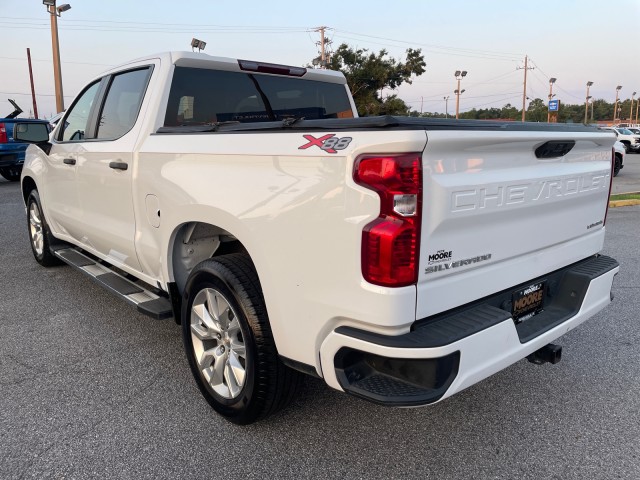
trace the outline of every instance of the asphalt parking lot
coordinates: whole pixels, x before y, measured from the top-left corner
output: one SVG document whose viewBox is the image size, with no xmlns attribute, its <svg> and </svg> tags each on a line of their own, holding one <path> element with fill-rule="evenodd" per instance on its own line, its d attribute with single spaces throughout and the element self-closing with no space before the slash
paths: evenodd
<svg viewBox="0 0 640 480">
<path fill-rule="evenodd" d="M 625 156 L 623 168 L 614 180 L 612 187 L 612 193 L 615 194 L 630 192 L 636 192 L 640 191 L 640 153 L 630 153 Z"/>
<path fill-rule="evenodd" d="M 604 252 L 618 259 L 622 267 L 614 285 L 615 302 L 604 311 L 558 341 L 564 346 L 563 359 L 558 365 L 535 366 L 524 360 L 442 403 L 424 409 L 385 409 L 331 390 L 319 380 L 308 378 L 292 407 L 271 419 L 248 427 L 233 426 L 216 416 L 199 394 L 184 359 L 179 328 L 171 321 L 157 322 L 146 318 L 67 266 L 44 270 L 32 259 L 18 185 L 0 180 L 0 447 L 0 478 L 431 478 L 640 479 L 640 368 L 638 315 L 640 311 L 640 206 L 611 209 L 607 222 L 608 235 Z"/>
</svg>

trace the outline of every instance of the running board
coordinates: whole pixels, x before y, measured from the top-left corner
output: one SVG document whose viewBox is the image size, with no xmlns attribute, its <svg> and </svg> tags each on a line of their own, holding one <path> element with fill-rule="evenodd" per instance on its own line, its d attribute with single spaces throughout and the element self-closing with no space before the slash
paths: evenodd
<svg viewBox="0 0 640 480">
<path fill-rule="evenodd" d="M 158 320 L 165 319 L 173 317 L 172 305 L 169 299 L 155 294 L 149 290 L 136 283 L 132 282 L 110 269 L 105 264 L 99 263 L 88 256 L 73 248 L 63 248 L 52 251 L 56 256 L 66 263 L 92 278 L 97 283 L 128 303 L 136 307 L 139 312 Z"/>
</svg>

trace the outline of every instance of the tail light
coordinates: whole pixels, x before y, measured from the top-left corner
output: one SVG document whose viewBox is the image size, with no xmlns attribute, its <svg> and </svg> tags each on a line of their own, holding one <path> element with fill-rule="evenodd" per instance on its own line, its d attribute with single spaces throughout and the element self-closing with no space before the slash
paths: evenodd
<svg viewBox="0 0 640 480">
<path fill-rule="evenodd" d="M 6 127 L 4 123 L 0 123 L 0 144 L 9 142 L 8 141 L 7 138 Z"/>
<path fill-rule="evenodd" d="M 603 226 L 605 226 L 609 208 L 609 205 L 612 188 L 612 184 L 614 175 L 615 161 L 616 163 L 615 152 L 615 148 L 612 148 L 611 164 L 610 175 L 610 180 L 609 193 L 607 197 L 607 201 L 606 205 L 605 216 L 603 222 Z"/>
<path fill-rule="evenodd" d="M 421 153 L 411 153 L 398 155 L 364 156 L 357 159 L 354 168 L 354 182 L 376 192 L 380 198 L 380 213 L 378 218 L 366 225 L 362 235 L 361 267 L 363 276 L 369 283 L 396 288 L 417 283 L 420 245 L 420 235 L 422 200 L 422 186 Z"/>
</svg>

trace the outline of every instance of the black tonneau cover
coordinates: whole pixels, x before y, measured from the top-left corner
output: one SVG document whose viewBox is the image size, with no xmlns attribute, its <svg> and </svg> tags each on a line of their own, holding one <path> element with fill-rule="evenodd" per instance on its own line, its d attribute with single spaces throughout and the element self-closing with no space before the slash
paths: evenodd
<svg viewBox="0 0 640 480">
<path fill-rule="evenodd" d="M 388 116 L 380 116 L 340 119 L 293 120 L 289 119 L 282 121 L 246 123 L 227 122 L 218 124 L 166 127 L 159 128 L 156 133 L 161 134 L 188 134 L 218 132 L 264 131 L 319 130 L 376 130 L 393 129 L 416 130 L 480 130 L 503 131 L 526 131 L 575 132 L 593 132 L 597 127 L 581 124 L 559 124 L 524 122 L 507 122 L 476 120 L 464 120 L 429 118 L 421 118 L 402 116 Z"/>
</svg>

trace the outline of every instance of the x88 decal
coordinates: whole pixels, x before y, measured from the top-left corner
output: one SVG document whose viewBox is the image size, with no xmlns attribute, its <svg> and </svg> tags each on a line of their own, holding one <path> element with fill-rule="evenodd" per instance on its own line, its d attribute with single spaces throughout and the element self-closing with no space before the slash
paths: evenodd
<svg viewBox="0 0 640 480">
<path fill-rule="evenodd" d="M 322 150 L 328 153 L 333 154 L 340 150 L 345 150 L 352 140 L 352 137 L 338 137 L 334 134 L 328 134 L 317 138 L 312 135 L 302 135 L 309 142 L 297 148 L 302 149 L 307 149 L 313 146 L 317 146 Z"/>
</svg>

